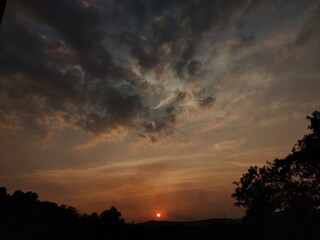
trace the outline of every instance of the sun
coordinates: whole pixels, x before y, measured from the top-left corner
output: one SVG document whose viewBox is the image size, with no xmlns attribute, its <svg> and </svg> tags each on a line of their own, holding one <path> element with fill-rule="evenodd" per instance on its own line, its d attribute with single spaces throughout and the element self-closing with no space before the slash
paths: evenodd
<svg viewBox="0 0 320 240">
<path fill-rule="evenodd" d="M 157 218 L 160 218 L 161 216 L 160 212 L 159 214 L 158 212 L 156 215 Z"/>
</svg>

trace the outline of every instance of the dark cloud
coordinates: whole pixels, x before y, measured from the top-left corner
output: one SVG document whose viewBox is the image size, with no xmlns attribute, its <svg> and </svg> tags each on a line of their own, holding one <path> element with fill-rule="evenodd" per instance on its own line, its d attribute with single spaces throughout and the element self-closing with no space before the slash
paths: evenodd
<svg viewBox="0 0 320 240">
<path fill-rule="evenodd" d="M 46 4 L 42 1 L 32 1 L 34 7 L 24 6 L 25 2 L 18 1 L 9 6 L 4 30 L 0 41 L 2 48 L 0 60 L 1 66 L 1 97 L 3 103 L 1 107 L 1 119 L 5 121 L 14 118 L 18 120 L 17 125 L 22 124 L 45 130 L 41 123 L 45 123 L 44 120 L 58 115 L 63 118 L 66 123 L 97 134 L 101 133 L 120 126 L 132 126 L 132 122 L 144 109 L 141 99 L 134 91 L 140 87 L 131 80 L 136 77 L 129 70 L 115 63 L 111 56 L 104 48 L 102 31 L 98 29 L 102 23 L 97 11 L 85 8 L 77 1 L 57 1 Z M 28 16 L 32 16 L 33 22 L 24 22 L 22 17 L 11 9 L 16 6 L 20 6 L 20 10 L 24 8 L 28 9 Z M 35 29 L 35 25 L 46 26 L 49 30 L 49 36 L 39 27 Z M 127 88 L 121 81 L 131 82 Z M 50 37 L 55 35 L 57 39 Z"/>
<path fill-rule="evenodd" d="M 215 101 L 215 100 L 216 99 L 211 96 L 207 96 L 209 97 L 201 98 L 199 100 L 199 105 L 202 107 L 208 107 L 212 106 Z"/>
<path fill-rule="evenodd" d="M 148 8 L 147 4 L 143 1 L 139 0 L 133 1 L 125 0 L 121 0 L 119 1 L 111 1 L 112 5 L 112 13 L 110 14 L 111 18 L 111 20 L 115 20 L 121 24 L 121 25 L 126 24 L 123 22 L 130 22 L 131 27 L 132 26 L 137 27 L 136 31 L 137 30 L 141 29 L 139 28 L 144 25 L 147 19 L 147 15 L 146 8 Z M 126 18 L 123 17 L 126 16 Z"/>
<path fill-rule="evenodd" d="M 38 0 L 30 0 L 27 5 L 25 1 L 17 0 L 23 8 L 28 10 L 31 14 L 27 15 L 36 19 L 40 24 L 46 25 L 54 30 L 69 43 L 74 48 L 80 51 L 91 51 L 97 47 L 96 44 L 99 44 L 104 35 L 100 24 L 103 20 L 97 9 L 91 7 L 85 8 L 81 1 L 75 1 L 71 0 L 63 1 L 56 1 L 46 2 Z"/>
<path fill-rule="evenodd" d="M 316 44 L 318 45 L 319 43 L 318 38 L 319 40 L 320 32 L 320 4 L 317 5 L 311 12 L 305 28 L 303 28 L 301 32 L 297 37 L 293 44 L 291 45 L 295 48 L 301 49 L 303 48 L 307 48 Z"/>
<path fill-rule="evenodd" d="M 170 107 L 165 109 L 165 115 L 145 121 L 143 124 L 143 132 L 140 136 L 144 138 L 148 138 L 153 142 L 157 142 L 160 138 L 168 136 L 168 134 L 171 134 L 174 128 L 176 121 L 176 110 L 174 107 Z"/>
<path fill-rule="evenodd" d="M 232 1 L 214 0 L 202 0 L 198 1 L 194 0 L 189 2 L 184 9 L 182 15 L 182 19 L 186 26 L 189 31 L 193 33 L 197 36 L 201 35 L 207 32 L 213 28 L 226 28 L 231 21 L 233 17 L 237 10 L 241 9 L 246 3 L 246 1 L 230 0 Z"/>
<path fill-rule="evenodd" d="M 187 67 L 188 71 L 188 73 L 191 77 L 192 76 L 196 75 L 199 71 L 200 65 L 201 67 L 201 63 L 200 61 L 192 60 L 188 63 Z"/>
<path fill-rule="evenodd" d="M 177 90 L 175 91 L 176 97 L 175 102 L 180 102 L 184 100 L 185 100 L 186 96 L 187 98 L 187 93 L 179 90 Z"/>
<path fill-rule="evenodd" d="M 200 84 L 196 89 L 204 89 L 203 81 L 191 81 L 203 77 L 207 60 L 199 57 L 199 51 L 203 51 L 204 38 L 208 48 L 214 48 L 214 37 L 224 32 L 233 22 L 239 11 L 247 6 L 246 1 L 198 0 L 173 0 L 131 1 L 127 0 L 115 1 L 83 1 L 67 0 L 49 1 L 33 0 L 27 1 L 15 0 L 9 2 L 1 31 L 0 44 L 1 49 L 0 58 L 0 116 L 2 123 L 16 121 L 17 128 L 30 127 L 46 132 L 59 127 L 50 122 L 58 118 L 63 120 L 60 127 L 64 126 L 79 128 L 86 132 L 99 135 L 121 127 L 128 129 L 143 129 L 141 134 L 154 140 L 173 132 L 181 104 L 191 98 L 193 90 L 185 90 L 178 85 L 172 101 L 156 109 L 156 105 L 168 97 L 166 85 L 162 82 L 169 82 L 173 77 L 183 85 Z M 199 107 L 210 107 L 215 101 L 212 91 L 204 94 L 195 94 Z M 231 46 L 232 52 L 248 46 L 255 40 L 251 34 L 245 34 Z M 208 81 L 207 85 L 214 84 Z"/>
<path fill-rule="evenodd" d="M 230 49 L 231 53 L 233 53 L 237 51 L 242 50 L 249 47 L 252 47 L 252 45 L 254 42 L 254 36 L 252 35 L 248 35 L 250 36 L 243 36 L 230 42 Z"/>
<path fill-rule="evenodd" d="M 124 45 L 128 47 L 131 54 L 134 58 L 138 60 L 139 65 L 144 68 L 151 68 L 156 66 L 159 62 L 157 53 L 153 46 L 150 43 L 150 42 L 142 38 L 129 33 L 125 34 L 127 35 L 120 36 L 121 38 L 119 39 Z"/>
<path fill-rule="evenodd" d="M 183 75 L 183 71 L 190 62 L 194 53 L 194 47 L 192 43 L 190 42 L 188 43 L 187 43 L 185 47 L 183 47 L 179 58 L 176 64 L 176 70 L 179 77 L 182 77 Z"/>
<path fill-rule="evenodd" d="M 131 127 L 130 128 L 134 127 L 134 121 L 144 110 L 144 108 L 139 95 L 126 95 L 122 94 L 118 89 L 108 88 L 103 92 L 104 96 L 100 96 L 97 100 L 93 100 L 96 107 L 95 111 L 88 113 L 85 112 L 77 123 L 85 130 L 90 132 L 96 134 L 107 132 L 112 129 L 121 126 Z"/>
</svg>

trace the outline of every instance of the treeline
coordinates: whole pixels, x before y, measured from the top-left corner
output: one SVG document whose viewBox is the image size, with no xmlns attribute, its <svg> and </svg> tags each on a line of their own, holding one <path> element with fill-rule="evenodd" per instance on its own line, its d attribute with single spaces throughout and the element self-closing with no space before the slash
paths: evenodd
<svg viewBox="0 0 320 240">
<path fill-rule="evenodd" d="M 195 240 L 200 239 L 232 239 L 235 235 L 239 240 L 244 231 L 237 220 L 235 223 L 229 224 L 222 219 L 203 226 L 189 224 L 185 225 L 172 222 L 162 222 L 163 224 L 154 221 L 138 224 L 134 224 L 126 223 L 121 214 L 114 206 L 100 214 L 95 213 L 89 214 L 82 214 L 75 208 L 71 206 L 59 205 L 53 202 L 44 201 L 40 201 L 37 193 L 31 192 L 23 192 L 19 190 L 15 191 L 12 195 L 8 194 L 6 187 L 0 187 L 0 240 L 18 240 L 22 239 L 43 240 L 80 240 L 85 239 L 89 240 L 112 239 L 137 239 L 141 240 L 180 239 L 191 239 Z"/>
<path fill-rule="evenodd" d="M 229 221 L 233 224 L 229 224 L 224 219 L 214 220 L 210 223 L 204 226 L 196 224 L 185 224 L 170 222 L 162 222 L 163 224 L 154 221 L 138 224 L 126 223 L 121 214 L 114 206 L 100 214 L 95 213 L 89 214 L 82 214 L 75 208 L 71 206 L 59 205 L 53 202 L 44 201 L 40 201 L 37 193 L 31 192 L 23 192 L 19 190 L 15 191 L 12 195 L 8 194 L 5 187 L 0 187 L 0 240 L 28 239 L 37 240 L 60 240 L 85 239 L 89 240 L 110 239 L 137 239 L 141 240 L 180 239 L 213 239 L 233 239 L 233 236 L 238 235 L 238 239 L 242 239 L 238 234 L 242 231 L 239 226 L 239 221 Z"/>
<path fill-rule="evenodd" d="M 52 202 L 44 201 L 40 201 L 37 194 L 33 192 L 29 192 L 15 191 L 12 195 L 8 194 L 5 187 L 0 187 L 0 240 L 30 239 L 35 240 L 73 240 L 86 239 L 90 240 L 109 239 L 138 239 L 143 240 L 178 239 L 191 240 L 205 239 L 228 240 L 235 239 L 240 240 L 244 239 L 249 240 L 268 240 L 303 239 L 316 240 L 320 239 L 320 215 L 319 210 L 315 210 L 313 214 L 287 215 L 271 216 L 266 221 L 262 222 L 255 221 L 251 222 L 244 222 L 240 220 L 222 219 L 217 219 L 207 220 L 207 224 L 200 224 L 197 222 L 182 223 L 168 222 L 150 222 L 139 224 L 132 224 L 126 223 L 121 217 L 121 213 L 114 207 L 104 211 L 99 216 L 97 213 L 87 214 L 82 214 L 75 208 L 71 206 L 61 205 Z"/>
<path fill-rule="evenodd" d="M 89 239 L 107 239 L 116 237 L 121 239 L 126 238 L 125 234 L 130 234 L 132 224 L 125 224 L 120 212 L 114 207 L 104 211 L 99 215 L 95 212 L 91 214 L 82 214 L 75 208 L 71 206 L 59 205 L 53 202 L 43 201 L 39 201 L 37 193 L 31 192 L 23 192 L 19 190 L 15 191 L 12 195 L 8 194 L 6 187 L 0 187 L 0 239 Z"/>
</svg>

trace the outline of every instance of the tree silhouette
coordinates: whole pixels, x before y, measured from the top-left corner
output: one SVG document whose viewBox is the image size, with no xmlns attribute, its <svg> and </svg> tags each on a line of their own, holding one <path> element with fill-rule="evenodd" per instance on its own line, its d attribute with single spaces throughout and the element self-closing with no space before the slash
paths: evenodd
<svg viewBox="0 0 320 240">
<path fill-rule="evenodd" d="M 126 230 L 126 225 L 123 218 L 121 218 L 121 213 L 114 207 L 104 211 L 99 215 L 95 212 L 90 215 L 86 214 L 80 214 L 78 210 L 71 206 L 63 205 L 59 205 L 53 202 L 41 201 L 38 198 L 38 194 L 33 192 L 24 192 L 20 190 L 16 190 L 12 195 L 8 194 L 6 187 L 0 187 L 0 239 L 63 239 L 108 239 L 112 238 L 123 239 L 128 230 Z"/>
<path fill-rule="evenodd" d="M 11 195 L 7 194 L 7 189 L 4 187 L 0 187 L 0 205 L 5 203 L 9 200 L 10 196 Z"/>
<path fill-rule="evenodd" d="M 116 209 L 117 208 L 113 206 L 108 210 L 103 211 L 100 215 L 100 218 L 103 222 L 113 226 L 118 225 L 120 225 L 124 223 L 124 219 L 121 218 L 121 213 Z"/>
<path fill-rule="evenodd" d="M 2 0 L 0 3 L 0 27 L 1 25 L 1 24 L 4 13 L 7 1 L 8 0 Z"/>
<path fill-rule="evenodd" d="M 272 162 L 267 162 L 267 165 L 262 167 L 251 166 L 239 181 L 235 181 L 236 188 L 232 196 L 236 201 L 235 206 L 246 208 L 246 216 L 249 218 L 263 218 L 276 214 L 274 213 L 303 212 L 319 209 L 320 205 L 320 112 L 316 111 L 306 118 L 311 122 L 308 128 L 312 132 L 306 135 L 295 144 L 290 154 L 283 159 L 276 159 Z"/>
</svg>

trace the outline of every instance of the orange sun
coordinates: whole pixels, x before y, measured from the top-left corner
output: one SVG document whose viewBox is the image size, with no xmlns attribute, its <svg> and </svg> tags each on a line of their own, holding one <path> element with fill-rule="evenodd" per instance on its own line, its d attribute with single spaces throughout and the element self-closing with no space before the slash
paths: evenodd
<svg viewBox="0 0 320 240">
<path fill-rule="evenodd" d="M 157 218 L 160 218 L 162 216 L 160 215 L 162 214 L 158 213 L 156 214 Z"/>
</svg>

